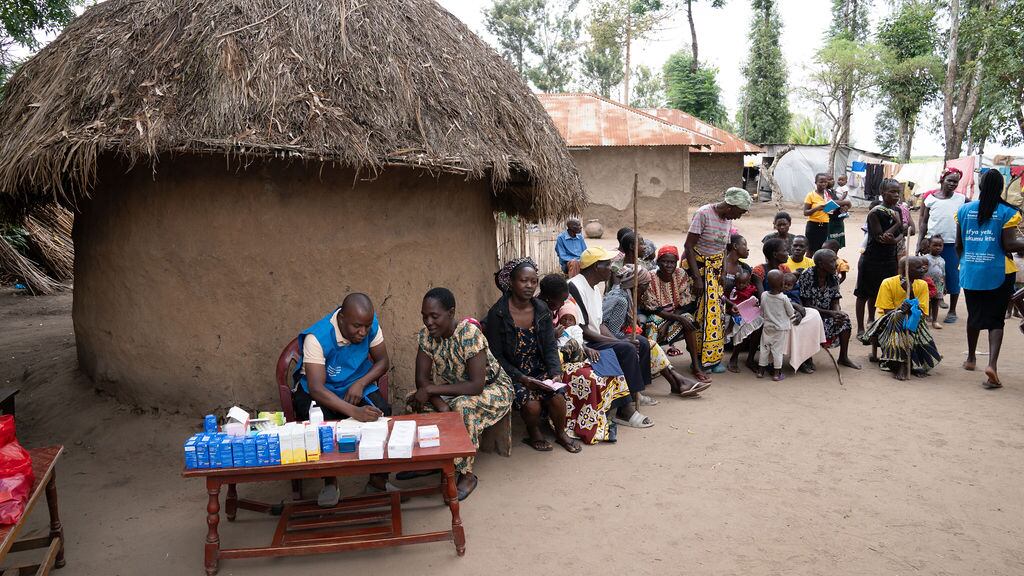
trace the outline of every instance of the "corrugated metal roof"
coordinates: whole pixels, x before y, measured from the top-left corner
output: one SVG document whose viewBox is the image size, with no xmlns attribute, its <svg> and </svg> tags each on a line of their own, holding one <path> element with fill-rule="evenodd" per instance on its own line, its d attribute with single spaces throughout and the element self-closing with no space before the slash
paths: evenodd
<svg viewBox="0 0 1024 576">
<path fill-rule="evenodd" d="M 754 154 L 764 152 L 761 148 L 742 139 L 729 132 L 706 123 L 689 114 L 676 109 L 659 108 L 644 110 L 649 114 L 672 123 L 673 124 L 698 133 L 718 142 L 712 146 L 710 152 L 715 153 L 735 153 Z"/>
<path fill-rule="evenodd" d="M 631 107 L 591 94 L 559 93 L 558 94 L 536 94 L 569 147 L 584 147 L 605 146 L 611 147 L 646 146 L 684 146 L 705 148 L 719 143 L 695 132 Z"/>
</svg>

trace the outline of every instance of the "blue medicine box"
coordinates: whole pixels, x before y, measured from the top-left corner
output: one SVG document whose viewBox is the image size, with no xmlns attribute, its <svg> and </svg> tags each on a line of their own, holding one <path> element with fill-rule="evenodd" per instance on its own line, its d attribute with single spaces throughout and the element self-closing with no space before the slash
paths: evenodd
<svg viewBox="0 0 1024 576">
<path fill-rule="evenodd" d="M 251 435 L 244 438 L 244 458 L 245 466 L 251 466 L 253 467 L 258 465 L 256 446 L 256 437 Z"/>
<path fill-rule="evenodd" d="M 186 469 L 195 469 L 199 468 L 196 446 L 199 434 L 194 434 L 185 441 L 184 446 L 184 460 Z"/>
<path fill-rule="evenodd" d="M 266 434 L 260 434 L 256 436 L 256 445 L 257 465 L 262 466 L 266 466 L 270 464 L 270 459 L 268 438 Z"/>
<path fill-rule="evenodd" d="M 321 453 L 329 453 L 335 451 L 334 443 L 334 430 L 332 426 L 328 425 L 321 425 L 318 431 L 319 433 Z"/>
<path fill-rule="evenodd" d="M 209 445 L 210 439 L 208 434 L 201 434 L 196 439 L 195 445 L 196 447 L 196 453 L 197 467 L 201 469 L 211 468 L 211 460 L 209 452 Z"/>
<path fill-rule="evenodd" d="M 229 437 L 222 435 L 218 443 L 217 442 L 219 467 L 222 468 L 229 468 L 233 466 L 232 439 Z"/>
<path fill-rule="evenodd" d="M 268 450 L 270 458 L 270 465 L 281 465 L 280 437 L 276 434 L 268 434 Z"/>
<path fill-rule="evenodd" d="M 244 438 L 235 436 L 231 438 L 232 459 L 232 467 L 241 467 L 245 466 L 244 457 Z"/>
<path fill-rule="evenodd" d="M 338 451 L 341 453 L 348 453 L 355 452 L 357 447 L 357 438 L 353 435 L 343 435 L 338 438 Z"/>
</svg>

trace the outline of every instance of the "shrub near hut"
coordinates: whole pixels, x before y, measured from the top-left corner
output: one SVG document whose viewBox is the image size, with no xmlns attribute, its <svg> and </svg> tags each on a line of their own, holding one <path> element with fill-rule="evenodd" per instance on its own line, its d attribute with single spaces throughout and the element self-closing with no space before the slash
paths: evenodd
<svg viewBox="0 0 1024 576">
<path fill-rule="evenodd" d="M 490 279 L 495 259 L 494 209 L 529 219 L 562 219 L 585 205 L 580 179 L 553 124 L 515 71 L 459 21 L 431 0 L 249 2 L 146 0 L 109 0 L 91 7 L 11 78 L 0 114 L 0 188 L 24 204 L 55 198 L 76 209 L 74 324 L 81 368 L 102 387 L 132 402 L 178 409 L 271 400 L 274 363 L 280 350 L 298 331 L 333 308 L 349 290 L 365 291 L 374 297 L 396 368 L 394 388 L 410 388 L 420 296 L 430 286 L 447 285 L 457 291 L 461 314 L 481 314 L 495 297 Z"/>
</svg>

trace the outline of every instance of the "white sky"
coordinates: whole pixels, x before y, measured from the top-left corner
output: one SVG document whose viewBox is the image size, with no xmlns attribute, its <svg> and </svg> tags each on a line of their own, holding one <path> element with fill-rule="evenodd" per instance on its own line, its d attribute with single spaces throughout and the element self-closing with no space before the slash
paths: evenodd
<svg viewBox="0 0 1024 576">
<path fill-rule="evenodd" d="M 744 82 L 740 68 L 747 55 L 747 30 L 753 18 L 749 0 L 728 0 L 723 8 L 713 9 L 706 0 L 694 1 L 694 16 L 697 30 L 700 59 L 718 68 L 718 80 L 722 90 L 722 100 L 733 118 Z M 831 19 L 831 0 L 778 0 L 778 6 L 783 23 L 782 42 L 783 55 L 788 65 L 790 90 L 807 82 L 807 69 Z M 649 40 L 637 44 L 632 52 L 635 62 L 659 71 L 670 54 L 689 45 L 690 35 L 684 12 L 680 11 L 677 17 Z M 878 150 L 874 135 L 874 119 L 876 111 L 870 105 L 875 99 L 872 94 L 863 94 L 855 108 L 851 129 L 851 144 L 858 148 Z M 493 40 L 484 28 L 482 11 L 492 0 L 437 0 L 440 4 L 465 23 L 476 33 L 489 42 Z M 923 125 L 916 132 L 912 152 L 913 156 L 943 156 L 942 134 L 933 134 Z M 873 26 L 891 11 L 890 1 L 875 0 L 871 15 Z M 985 149 L 986 155 L 1009 153 L 1024 157 L 1024 147 L 1006 148 L 990 142 Z M 815 113 L 812 106 L 791 95 L 790 111 L 814 117 Z M 939 110 L 935 108 L 921 115 L 935 117 Z M 585 0 L 580 7 L 587 8 Z"/>
<path fill-rule="evenodd" d="M 744 83 L 740 68 L 747 55 L 747 30 L 753 18 L 749 0 L 728 0 L 722 9 L 713 9 L 707 1 L 694 2 L 694 16 L 697 32 L 700 59 L 718 68 L 718 80 L 722 90 L 722 98 L 731 119 L 737 110 L 739 95 Z M 790 91 L 806 81 L 808 67 L 831 20 L 831 0 L 779 0 L 778 6 L 783 23 L 782 51 L 789 68 Z M 652 39 L 636 45 L 633 51 L 635 62 L 659 70 L 670 54 L 690 44 L 690 34 L 684 11 L 680 11 L 674 20 Z M 855 110 L 851 127 L 851 145 L 870 150 L 877 150 L 874 135 L 875 111 L 869 107 L 874 95 L 864 94 Z M 490 43 L 492 39 L 484 28 L 482 10 L 491 4 L 490 0 L 438 0 L 440 4 L 463 21 L 475 32 Z M 943 156 L 942 138 L 921 126 L 916 133 L 912 152 L 914 156 Z M 875 0 L 871 15 L 873 24 L 890 12 L 890 2 Z M 791 95 L 790 108 L 792 112 L 813 116 L 813 107 Z M 1007 149 L 989 142 L 985 149 L 986 155 L 1004 153 Z M 1011 149 L 1017 155 L 1024 155 L 1024 146 Z"/>
</svg>

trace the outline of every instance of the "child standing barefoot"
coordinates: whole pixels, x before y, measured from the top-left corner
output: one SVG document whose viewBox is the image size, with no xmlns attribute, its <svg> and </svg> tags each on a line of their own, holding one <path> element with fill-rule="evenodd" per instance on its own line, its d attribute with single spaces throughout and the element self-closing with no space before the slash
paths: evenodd
<svg viewBox="0 0 1024 576">
<path fill-rule="evenodd" d="M 789 333 L 794 323 L 799 323 L 799 317 L 788 297 L 782 293 L 783 283 L 783 273 L 778 270 L 772 270 L 767 273 L 766 282 L 769 290 L 761 294 L 761 311 L 764 321 L 763 333 L 760 341 L 758 377 L 763 378 L 770 358 L 772 363 L 773 371 L 773 381 L 781 381 L 785 377 L 782 370 L 783 362 L 783 350 L 788 340 Z"/>
<path fill-rule="evenodd" d="M 927 252 L 924 256 L 928 263 L 928 271 L 925 277 L 930 278 L 935 287 L 935 295 L 930 297 L 930 321 L 932 329 L 942 329 L 942 326 L 937 322 L 938 306 L 944 295 L 945 291 L 945 261 L 941 254 L 944 247 L 944 239 L 939 235 L 934 235 L 928 241 L 928 248 Z"/>
</svg>

